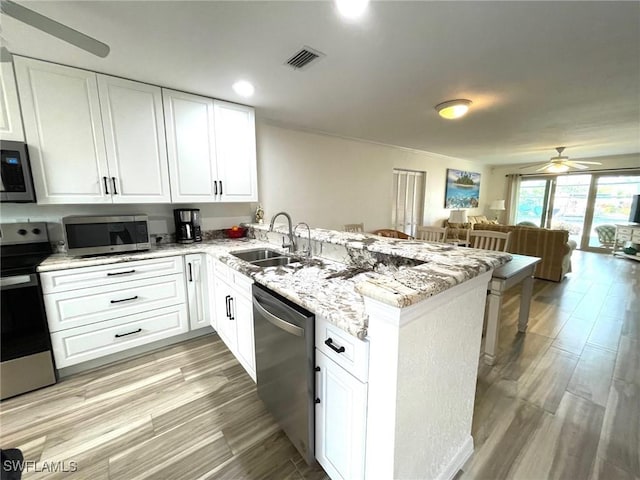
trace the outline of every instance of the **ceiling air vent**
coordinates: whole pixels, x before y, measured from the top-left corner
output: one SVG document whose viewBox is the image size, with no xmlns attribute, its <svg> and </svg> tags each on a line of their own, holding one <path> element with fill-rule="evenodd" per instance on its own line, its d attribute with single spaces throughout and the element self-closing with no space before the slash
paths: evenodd
<svg viewBox="0 0 640 480">
<path fill-rule="evenodd" d="M 319 58 L 325 56 L 324 54 L 318 51 L 307 46 L 305 46 L 291 57 L 287 60 L 286 64 L 290 66 L 294 69 L 302 69 L 308 66 L 310 63 Z"/>
</svg>

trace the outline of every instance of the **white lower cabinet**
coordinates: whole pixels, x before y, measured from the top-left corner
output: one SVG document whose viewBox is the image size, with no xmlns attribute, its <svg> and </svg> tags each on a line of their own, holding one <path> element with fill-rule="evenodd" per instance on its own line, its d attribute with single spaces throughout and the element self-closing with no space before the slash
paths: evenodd
<svg viewBox="0 0 640 480">
<path fill-rule="evenodd" d="M 230 271 L 226 265 L 216 262 L 214 281 L 215 309 L 217 318 L 216 322 L 218 334 L 253 380 L 256 381 L 255 364 L 255 351 L 253 317 L 253 309 L 251 299 L 251 286 L 253 281 L 241 274 Z"/>
<path fill-rule="evenodd" d="M 316 429 L 315 442 L 316 459 L 333 480 L 355 480 L 364 478 L 366 427 L 367 384 L 360 381 L 316 348 Z"/>
<path fill-rule="evenodd" d="M 185 256 L 186 281 L 187 289 L 187 298 L 189 314 L 189 322 L 191 330 L 202 328 L 207 326 L 211 323 L 210 316 L 209 285 L 207 263 L 207 254 L 190 254 Z"/>
<path fill-rule="evenodd" d="M 176 256 L 162 259 L 154 259 L 41 273 L 44 299 L 56 366 L 60 369 L 187 332 L 190 328 L 185 283 L 183 256 Z M 203 303 L 202 312 L 206 311 Z"/>
<path fill-rule="evenodd" d="M 180 334 L 189 331 L 188 317 L 184 303 L 161 309 L 146 311 L 132 315 L 52 333 L 51 337 L 54 356 L 57 368 L 62 368 L 91 360 Z"/>
</svg>

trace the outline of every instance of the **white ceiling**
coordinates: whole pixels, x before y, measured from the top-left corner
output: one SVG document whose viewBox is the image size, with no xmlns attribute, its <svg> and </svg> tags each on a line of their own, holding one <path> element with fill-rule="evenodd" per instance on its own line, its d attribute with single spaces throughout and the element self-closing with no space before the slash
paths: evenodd
<svg viewBox="0 0 640 480">
<path fill-rule="evenodd" d="M 338 15 L 332 2 L 297 2 L 130 1 L 18 2 L 109 44 L 112 52 L 102 60 L 3 15 L 1 34 L 12 52 L 256 106 L 258 115 L 289 126 L 428 151 L 493 164 L 547 161 L 557 145 L 567 145 L 566 155 L 576 158 L 640 153 L 640 2 L 405 2 L 399 1 L 373 2 L 362 22 L 345 22 Z M 473 101 L 471 113 L 459 122 L 440 119 L 433 108 L 438 102 L 464 97 Z M 325 53 L 326 57 L 302 72 L 292 70 L 283 63 L 305 44 Z M 256 84 L 256 94 L 248 102 L 235 94 L 230 85 L 242 76 Z"/>
</svg>

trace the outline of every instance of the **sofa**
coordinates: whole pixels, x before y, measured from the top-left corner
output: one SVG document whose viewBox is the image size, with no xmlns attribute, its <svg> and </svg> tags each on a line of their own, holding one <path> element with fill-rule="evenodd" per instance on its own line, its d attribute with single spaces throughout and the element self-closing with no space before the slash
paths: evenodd
<svg viewBox="0 0 640 480">
<path fill-rule="evenodd" d="M 537 265 L 534 276 L 541 279 L 559 282 L 571 271 L 571 254 L 577 245 L 575 241 L 568 239 L 569 232 L 565 230 L 556 230 L 516 225 L 496 225 L 478 223 L 474 225 L 474 230 L 489 230 L 512 233 L 508 252 L 518 254 L 539 257 L 543 260 Z"/>
<path fill-rule="evenodd" d="M 485 224 L 496 225 L 498 224 L 497 220 L 490 220 L 484 215 L 478 215 L 476 216 L 467 216 L 467 223 L 454 223 L 444 220 L 442 226 L 448 228 L 447 235 L 447 241 L 468 241 L 468 234 L 469 230 L 473 229 L 475 224 Z"/>
</svg>

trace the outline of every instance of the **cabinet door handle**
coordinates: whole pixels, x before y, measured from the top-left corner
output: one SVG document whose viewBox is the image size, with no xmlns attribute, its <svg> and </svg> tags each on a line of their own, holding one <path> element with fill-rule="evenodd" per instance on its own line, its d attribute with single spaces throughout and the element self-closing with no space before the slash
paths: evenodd
<svg viewBox="0 0 640 480">
<path fill-rule="evenodd" d="M 137 295 L 129 298 L 128 298 L 116 300 L 111 300 L 110 303 L 112 304 L 124 302 L 128 301 L 132 301 L 137 299 L 139 298 Z"/>
<path fill-rule="evenodd" d="M 122 334 L 115 334 L 115 337 L 118 338 L 134 334 L 139 333 L 143 330 L 140 328 L 137 329 L 137 330 L 130 332 Z"/>
<path fill-rule="evenodd" d="M 234 301 L 233 297 L 229 297 L 231 298 L 229 300 L 230 320 L 235 320 L 234 314 L 232 301 Z"/>
<path fill-rule="evenodd" d="M 316 366 L 314 370 L 317 372 L 320 372 L 321 370 L 322 369 L 318 366 Z"/>
<path fill-rule="evenodd" d="M 321 402 L 322 401 L 318 398 L 316 398 L 315 401 L 316 404 L 320 404 Z"/>
<path fill-rule="evenodd" d="M 218 186 L 217 186 L 218 184 L 216 180 L 215 179 L 213 183 L 214 189 L 214 195 L 218 195 Z"/>
<path fill-rule="evenodd" d="M 114 190 L 113 194 L 116 195 L 118 194 L 116 183 L 116 177 L 112 177 L 113 186 L 113 190 Z"/>
<path fill-rule="evenodd" d="M 230 305 L 229 305 L 231 296 L 227 295 L 225 298 L 226 310 L 226 314 L 227 318 L 230 318 Z"/>
<path fill-rule="evenodd" d="M 324 343 L 330 348 L 336 352 L 341 353 L 345 352 L 345 348 L 344 346 L 340 346 L 339 348 L 334 344 L 332 338 L 329 337 Z"/>
<path fill-rule="evenodd" d="M 219 181 L 220 187 L 220 195 L 223 195 L 223 186 L 222 181 Z"/>
<path fill-rule="evenodd" d="M 189 261 L 188 265 L 189 281 L 189 282 L 193 282 L 192 267 L 191 263 Z"/>
<path fill-rule="evenodd" d="M 135 273 L 136 270 L 134 269 L 130 270 L 121 272 L 109 272 L 108 271 L 107 276 L 114 276 L 128 274 Z"/>
<path fill-rule="evenodd" d="M 110 193 L 108 189 L 108 178 L 105 176 L 103 176 L 103 178 L 105 193 L 107 195 L 111 194 Z"/>
</svg>

